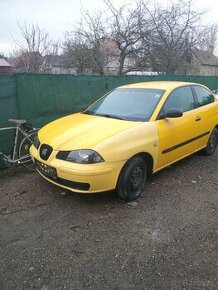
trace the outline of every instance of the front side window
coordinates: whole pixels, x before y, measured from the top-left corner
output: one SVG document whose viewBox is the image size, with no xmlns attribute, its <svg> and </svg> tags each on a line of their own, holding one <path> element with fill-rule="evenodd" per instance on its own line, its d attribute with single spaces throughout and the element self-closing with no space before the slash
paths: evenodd
<svg viewBox="0 0 218 290">
<path fill-rule="evenodd" d="M 163 107 L 162 112 L 163 113 L 165 113 L 171 109 L 176 109 L 182 112 L 185 112 L 193 109 L 194 107 L 195 109 L 195 103 L 194 99 L 190 86 L 184 86 L 186 87 L 181 87 L 176 89 L 170 94 Z"/>
<path fill-rule="evenodd" d="M 194 89 L 196 94 L 198 105 L 199 106 L 203 106 L 211 103 L 214 102 L 214 97 L 212 93 L 205 88 L 200 86 L 193 86 Z"/>
<path fill-rule="evenodd" d="M 131 121 L 147 121 L 149 120 L 164 92 L 164 90 L 157 89 L 131 88 L 120 88 L 114 90 L 105 96 L 100 99 L 95 103 L 88 108 L 84 113 L 87 114 L 102 116 L 110 118 L 114 118 L 126 120 Z"/>
</svg>

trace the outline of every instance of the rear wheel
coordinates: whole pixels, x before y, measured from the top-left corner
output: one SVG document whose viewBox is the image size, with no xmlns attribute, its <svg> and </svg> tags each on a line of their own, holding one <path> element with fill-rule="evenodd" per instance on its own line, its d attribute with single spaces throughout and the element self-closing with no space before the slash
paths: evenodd
<svg viewBox="0 0 218 290">
<path fill-rule="evenodd" d="M 34 138 L 36 135 L 37 131 L 31 133 L 21 141 L 19 149 L 19 154 L 20 164 L 21 164 L 27 168 L 27 169 L 31 170 L 35 170 L 35 166 L 32 160 L 29 152 L 30 148 L 33 143 Z"/>
<path fill-rule="evenodd" d="M 215 151 L 217 146 L 218 140 L 218 129 L 216 128 L 215 127 L 213 131 L 212 131 L 208 141 L 207 146 L 202 150 L 204 151 L 202 151 L 205 156 L 209 156 L 213 154 Z"/>
<path fill-rule="evenodd" d="M 147 164 L 146 162 L 143 158 L 139 156 L 135 156 L 127 162 L 127 163 L 122 170 L 118 180 L 117 187 L 117 191 L 118 195 L 122 200 L 127 201 L 131 201 L 137 199 L 143 193 L 145 186 L 147 178 Z"/>
</svg>

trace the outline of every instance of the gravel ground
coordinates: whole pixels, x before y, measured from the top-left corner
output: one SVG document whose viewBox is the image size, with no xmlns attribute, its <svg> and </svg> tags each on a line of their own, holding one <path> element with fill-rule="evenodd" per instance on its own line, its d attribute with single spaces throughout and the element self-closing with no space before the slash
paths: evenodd
<svg viewBox="0 0 218 290">
<path fill-rule="evenodd" d="M 178 163 L 153 176 L 148 183 L 144 196 L 135 202 L 129 203 L 123 203 L 117 197 L 115 192 L 87 195 L 65 192 L 60 188 L 54 186 L 43 179 L 36 173 L 31 173 L 21 168 L 0 170 L 0 290 L 31 289 L 49 290 L 58 289 L 111 289 L 116 290 L 139 289 L 218 289 L 218 248 L 217 243 L 218 233 L 218 151 L 213 156 L 207 158 L 197 154 Z"/>
</svg>

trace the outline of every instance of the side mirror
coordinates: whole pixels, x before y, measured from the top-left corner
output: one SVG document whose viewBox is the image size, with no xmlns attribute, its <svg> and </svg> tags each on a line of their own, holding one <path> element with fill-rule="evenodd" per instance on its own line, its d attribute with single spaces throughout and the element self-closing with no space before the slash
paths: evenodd
<svg viewBox="0 0 218 290">
<path fill-rule="evenodd" d="M 159 119 L 172 118 L 178 118 L 183 116 L 183 114 L 180 110 L 176 109 L 172 109 L 174 108 L 170 109 L 166 112 L 167 113 L 161 114 Z"/>
</svg>

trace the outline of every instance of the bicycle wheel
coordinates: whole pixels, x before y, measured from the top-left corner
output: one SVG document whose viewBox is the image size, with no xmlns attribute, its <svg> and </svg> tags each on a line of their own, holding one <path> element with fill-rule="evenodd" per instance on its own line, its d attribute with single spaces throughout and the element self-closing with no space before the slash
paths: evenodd
<svg viewBox="0 0 218 290">
<path fill-rule="evenodd" d="M 21 164 L 28 169 L 31 170 L 35 171 L 35 166 L 30 155 L 29 150 L 32 144 L 33 144 L 33 140 L 37 132 L 36 130 L 28 135 L 28 139 L 26 136 L 21 142 L 19 148 L 19 154 L 20 164 Z"/>
</svg>

